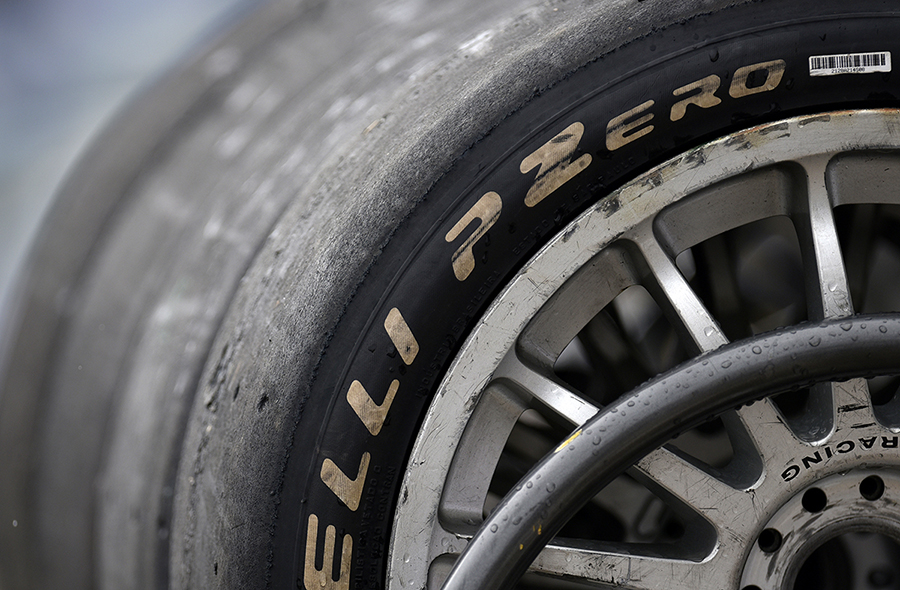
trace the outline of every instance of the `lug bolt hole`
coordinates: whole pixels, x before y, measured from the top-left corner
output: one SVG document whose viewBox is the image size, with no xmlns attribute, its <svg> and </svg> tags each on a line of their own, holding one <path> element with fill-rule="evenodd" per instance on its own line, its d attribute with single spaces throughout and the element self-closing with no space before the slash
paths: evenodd
<svg viewBox="0 0 900 590">
<path fill-rule="evenodd" d="M 773 553 L 779 550 L 782 544 L 783 538 L 779 531 L 772 528 L 767 528 L 761 532 L 758 538 L 758 545 L 761 550 L 766 553 Z"/>
<path fill-rule="evenodd" d="M 827 496 L 820 488 L 811 488 L 805 492 L 802 498 L 802 505 L 809 513 L 816 513 L 821 511 L 827 506 Z"/>
<path fill-rule="evenodd" d="M 885 489 L 883 480 L 879 477 L 875 475 L 867 476 L 860 484 L 859 488 L 861 496 L 870 501 L 874 501 L 881 498 Z"/>
</svg>

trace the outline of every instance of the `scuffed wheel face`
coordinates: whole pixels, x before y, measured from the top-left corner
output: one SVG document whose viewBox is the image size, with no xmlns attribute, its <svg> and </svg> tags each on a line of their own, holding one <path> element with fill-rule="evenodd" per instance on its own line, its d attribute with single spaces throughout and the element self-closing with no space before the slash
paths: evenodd
<svg viewBox="0 0 900 590">
<path fill-rule="evenodd" d="M 510 583 L 527 564 L 521 587 L 727 588 L 897 587 L 900 582 L 900 461 L 896 382 L 898 325 L 892 315 L 857 317 L 853 314 L 895 312 L 900 306 L 895 285 L 900 255 L 893 230 L 900 212 L 900 111 L 862 109 L 796 117 L 734 133 L 683 154 L 643 174 L 576 219 L 533 257 L 495 300 L 455 360 L 430 407 L 407 466 L 391 544 L 389 588 L 404 588 L 411 579 L 438 588 L 454 567 L 447 588 L 491 588 Z M 667 375 L 624 393 L 666 370 Z"/>
</svg>

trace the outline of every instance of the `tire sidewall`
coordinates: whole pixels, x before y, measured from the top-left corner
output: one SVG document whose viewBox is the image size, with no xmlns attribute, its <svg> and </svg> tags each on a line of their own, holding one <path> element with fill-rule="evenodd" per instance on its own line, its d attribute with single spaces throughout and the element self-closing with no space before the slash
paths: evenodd
<svg viewBox="0 0 900 590">
<path fill-rule="evenodd" d="M 673 156 L 730 132 L 791 116 L 839 109 L 899 106 L 896 78 L 892 72 L 810 77 L 809 57 L 887 51 L 900 56 L 900 15 L 884 2 L 856 3 L 851 9 L 834 2 L 791 3 L 759 2 L 694 17 L 648 34 L 599 57 L 551 84 L 494 128 L 447 171 L 400 223 L 374 265 L 365 274 L 343 312 L 297 413 L 289 455 L 277 485 L 269 554 L 269 586 L 311 588 L 324 574 L 338 588 L 379 588 L 385 585 L 391 524 L 401 490 L 404 469 L 423 416 L 443 376 L 472 327 L 502 287 L 548 241 L 588 207 L 617 207 L 602 197 L 630 179 Z M 527 197 L 541 180 L 554 188 L 535 203 Z M 704 80 L 709 94 L 702 105 L 683 101 L 697 96 Z M 553 180 L 553 170 L 573 166 L 566 181 Z M 266 454 L 265 442 L 240 442 Z M 545 148 L 555 143 L 573 148 L 562 153 Z M 875 16 L 893 10 L 893 18 Z"/>
</svg>

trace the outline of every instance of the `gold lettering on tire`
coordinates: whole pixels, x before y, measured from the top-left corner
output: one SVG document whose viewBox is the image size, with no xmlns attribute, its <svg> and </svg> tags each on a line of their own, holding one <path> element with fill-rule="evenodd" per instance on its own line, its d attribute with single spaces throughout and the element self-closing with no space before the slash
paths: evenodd
<svg viewBox="0 0 900 590">
<path fill-rule="evenodd" d="M 320 474 L 321 479 L 351 511 L 356 511 L 359 505 L 370 461 L 370 456 L 369 452 L 364 452 L 362 457 L 356 479 L 351 479 L 330 459 L 326 458 L 323 463 Z"/>
<path fill-rule="evenodd" d="M 583 123 L 575 122 L 520 162 L 520 170 L 524 175 L 540 165 L 538 173 L 532 186 L 526 194 L 525 203 L 528 207 L 533 207 L 583 170 L 592 162 L 591 154 L 585 154 L 573 162 L 572 158 L 584 133 Z"/>
<path fill-rule="evenodd" d="M 655 100 L 648 100 L 640 105 L 610 120 L 607 126 L 606 143 L 608 151 L 613 151 L 653 131 L 654 125 L 643 126 L 653 119 L 654 115 L 650 113 L 634 118 L 647 110 L 655 104 Z"/>
<path fill-rule="evenodd" d="M 394 379 L 390 385 L 381 406 L 374 401 L 360 382 L 356 380 L 352 382 L 347 394 L 347 399 L 355 413 L 373 436 L 377 436 L 383 425 L 390 407 L 399 387 L 399 380 Z"/>
<path fill-rule="evenodd" d="M 481 222 L 474 232 L 467 238 L 451 257 L 452 268 L 457 279 L 462 282 L 469 276 L 474 269 L 476 264 L 473 251 L 473 246 L 496 222 L 499 218 L 502 207 L 501 197 L 496 192 L 488 192 L 463 216 L 445 236 L 445 242 L 450 243 L 457 239 L 465 228 L 477 219 Z"/>
<path fill-rule="evenodd" d="M 406 365 L 410 365 L 414 360 L 419 350 L 419 346 L 408 325 L 400 312 L 397 308 L 392 308 L 384 322 L 384 327 L 403 360 Z"/>
<path fill-rule="evenodd" d="M 764 62 L 742 67 L 735 71 L 729 91 L 729 95 L 734 98 L 739 98 L 754 94 L 772 90 L 778 86 L 784 74 L 786 68 L 786 64 L 784 60 L 777 60 Z M 756 72 L 765 73 L 766 78 L 762 84 L 751 87 L 747 87 L 749 77 Z"/>
<path fill-rule="evenodd" d="M 322 569 L 317 569 L 315 563 L 318 544 L 318 517 L 314 514 L 309 514 L 304 573 L 304 585 L 307 590 L 349 590 L 350 580 L 350 570 L 352 554 L 352 537 L 346 533 L 343 538 L 339 577 L 336 581 L 332 577 L 334 561 L 334 552 L 336 536 L 336 528 L 330 524 L 326 529 L 323 553 Z"/>
<path fill-rule="evenodd" d="M 690 96 L 679 101 L 672 106 L 670 113 L 670 120 L 674 122 L 679 120 L 685 116 L 688 105 L 692 104 L 704 109 L 719 105 L 722 101 L 713 94 L 719 87 L 721 80 L 719 76 L 715 75 L 711 75 L 707 77 L 687 85 L 681 87 L 673 91 L 673 96 L 681 96 L 695 90 L 700 89 L 699 93 Z"/>
</svg>

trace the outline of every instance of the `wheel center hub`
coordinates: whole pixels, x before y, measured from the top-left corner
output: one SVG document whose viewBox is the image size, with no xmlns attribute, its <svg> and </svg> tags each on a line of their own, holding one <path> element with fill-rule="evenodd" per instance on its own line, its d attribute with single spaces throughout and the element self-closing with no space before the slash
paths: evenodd
<svg viewBox="0 0 900 590">
<path fill-rule="evenodd" d="M 814 580 L 825 581 L 825 587 L 858 588 L 873 588 L 891 586 L 898 580 L 895 544 L 900 538 L 900 507 L 896 501 L 900 488 L 900 474 L 889 470 L 856 469 L 824 478 L 793 495 L 764 525 L 749 550 L 740 585 L 743 590 L 757 590 L 769 588 L 806 588 Z M 802 573 L 805 564 L 819 571 Z M 852 543 L 840 543 L 850 536 L 854 537 Z M 819 559 L 809 560 L 817 552 Z"/>
</svg>

